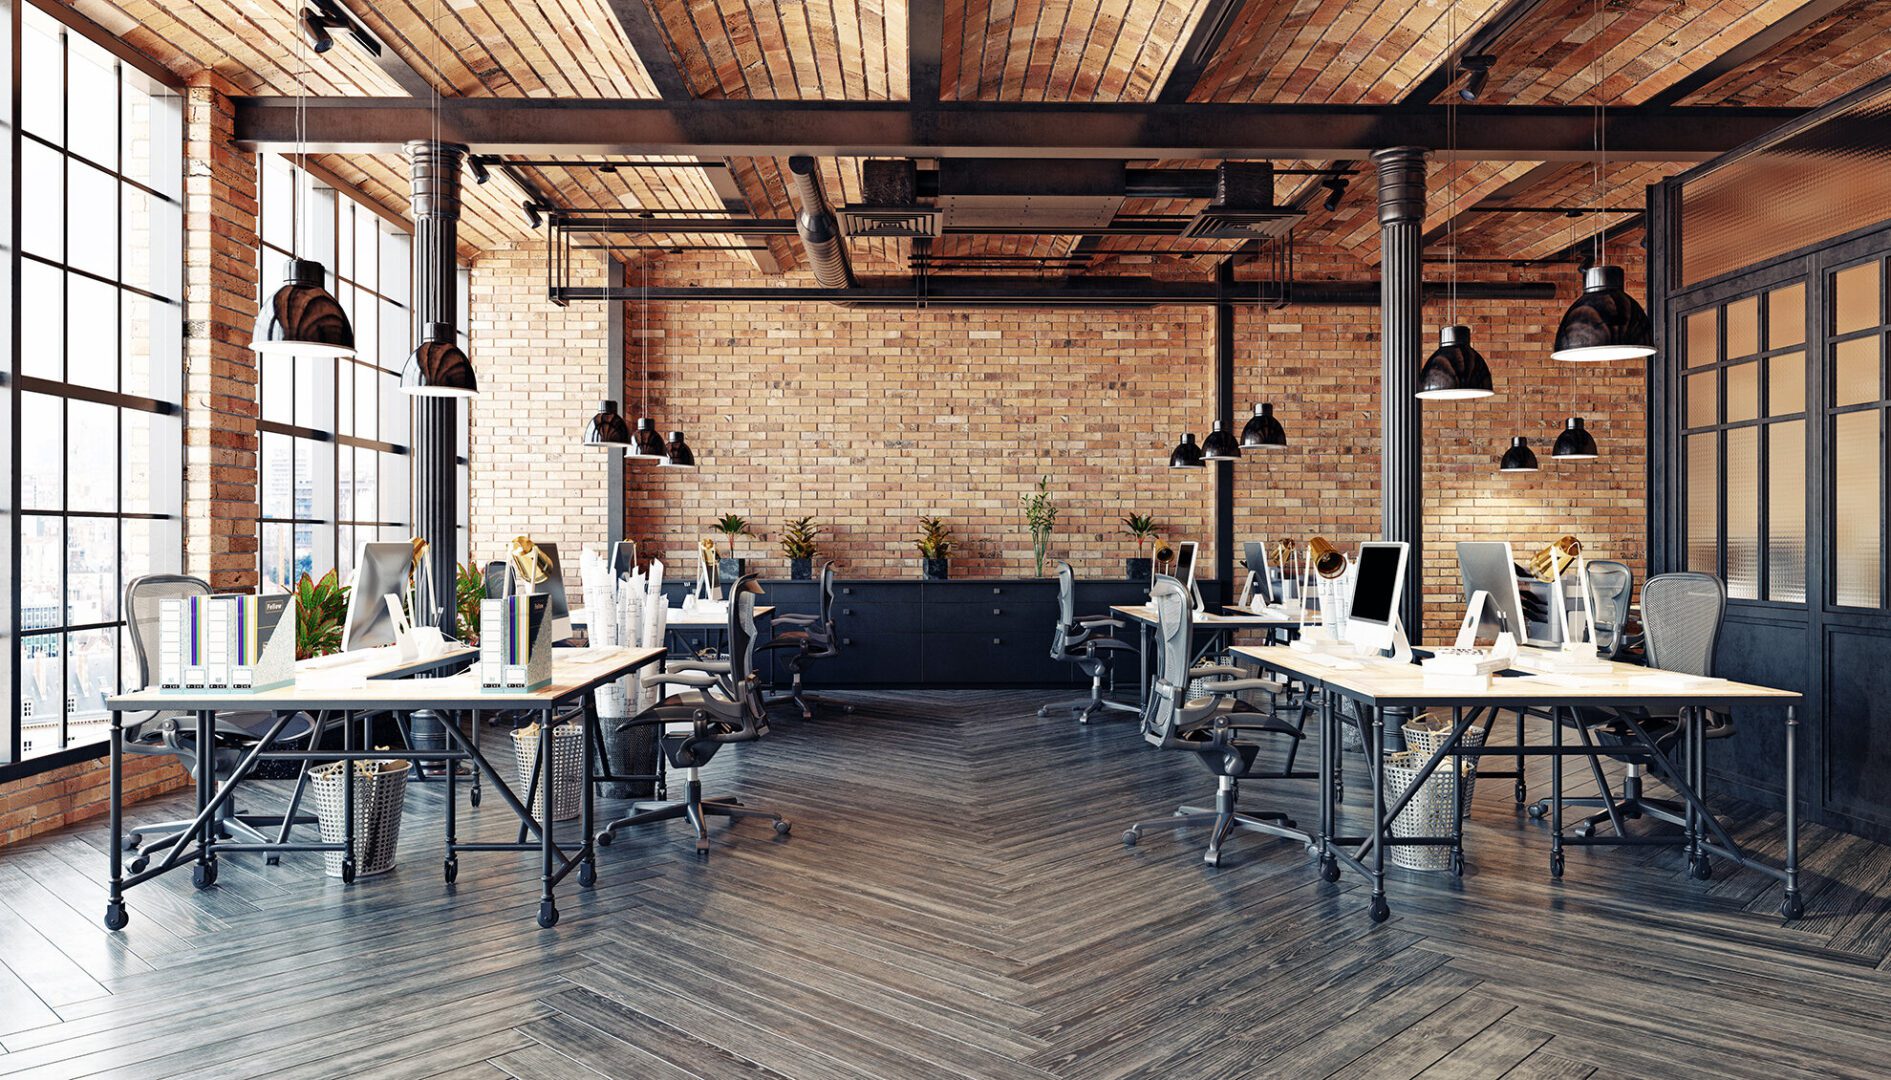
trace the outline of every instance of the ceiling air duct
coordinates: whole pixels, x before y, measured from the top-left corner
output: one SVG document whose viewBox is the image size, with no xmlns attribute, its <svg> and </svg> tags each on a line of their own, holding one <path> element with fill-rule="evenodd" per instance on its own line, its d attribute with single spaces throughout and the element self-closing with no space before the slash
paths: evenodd
<svg viewBox="0 0 1891 1080">
<path fill-rule="evenodd" d="M 798 155 L 789 159 L 789 169 L 800 204 L 795 225 L 817 282 L 824 288 L 852 287 L 856 284 L 847 256 L 837 221 L 824 196 L 814 158 Z"/>
<path fill-rule="evenodd" d="M 1305 215 L 1302 210 L 1274 205 L 1274 171 L 1271 164 L 1264 162 L 1239 163 L 1223 162 L 1216 167 L 1216 192 L 1214 201 L 1199 212 L 1183 229 L 1181 236 L 1192 239 L 1261 240 L 1277 238 L 1286 234 Z"/>
<path fill-rule="evenodd" d="M 861 162 L 863 202 L 845 205 L 840 212 L 840 221 L 847 235 L 854 238 L 935 238 L 941 235 L 942 214 L 938 207 L 918 202 L 916 163 L 910 159 L 878 159 Z"/>
</svg>

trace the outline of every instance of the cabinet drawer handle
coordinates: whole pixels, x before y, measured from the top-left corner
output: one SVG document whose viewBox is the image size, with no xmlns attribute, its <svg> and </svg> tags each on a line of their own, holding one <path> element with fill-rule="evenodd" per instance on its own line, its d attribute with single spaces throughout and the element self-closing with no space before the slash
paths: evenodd
<svg viewBox="0 0 1891 1080">
<path fill-rule="evenodd" d="M 991 642 L 995 645 L 1002 645 L 1002 638 L 993 638 Z"/>
<path fill-rule="evenodd" d="M 854 591 L 851 587 L 842 587 L 840 591 L 844 594 L 852 595 Z"/>
<path fill-rule="evenodd" d="M 843 614 L 849 616 L 853 616 L 855 613 L 853 609 L 849 608 L 843 610 Z"/>
<path fill-rule="evenodd" d="M 850 646 L 854 643 L 851 638 L 842 638 L 842 643 L 845 645 Z"/>
<path fill-rule="evenodd" d="M 1002 587 L 992 587 L 992 594 L 997 595 L 1002 594 Z"/>
<path fill-rule="evenodd" d="M 992 614 L 995 616 L 1002 615 L 1002 609 L 995 607 L 992 610 Z"/>
</svg>

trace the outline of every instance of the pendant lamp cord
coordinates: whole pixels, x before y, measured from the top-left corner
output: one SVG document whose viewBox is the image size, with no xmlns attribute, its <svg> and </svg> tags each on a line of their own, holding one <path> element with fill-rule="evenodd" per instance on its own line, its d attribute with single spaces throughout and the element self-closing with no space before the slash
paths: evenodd
<svg viewBox="0 0 1891 1080">
<path fill-rule="evenodd" d="M 1594 36 L 1595 52 L 1592 58 L 1592 89 L 1595 99 L 1597 121 L 1596 125 L 1595 146 L 1597 153 L 1593 209 L 1592 213 L 1599 217 L 1603 202 L 1603 190 L 1607 175 L 1606 136 L 1606 98 L 1602 88 L 1603 69 L 1602 65 L 1603 43 L 1603 0 L 1594 0 L 1596 26 Z M 1606 227 L 1597 229 L 1594 235 L 1597 265 L 1606 265 Z"/>
<path fill-rule="evenodd" d="M 1447 138 L 1449 147 L 1448 164 L 1452 171 L 1447 173 L 1448 203 L 1447 225 L 1450 244 L 1450 324 L 1454 326 L 1458 323 L 1458 243 L 1456 236 L 1458 134 L 1457 132 L 1459 95 L 1453 92 L 1447 100 Z M 1456 16 L 1456 0 L 1452 0 L 1448 14 L 1453 86 L 1461 74 L 1460 53 L 1457 37 Z"/>
<path fill-rule="evenodd" d="M 305 44 L 299 25 L 294 31 L 296 46 L 296 104 L 294 112 L 294 124 L 296 141 L 295 174 L 293 178 L 295 186 L 291 193 L 293 220 L 292 228 L 296 259 L 303 257 L 308 249 L 306 230 L 309 208 L 305 205 L 309 195 L 309 184 L 306 165 L 306 82 L 308 67 L 305 51 Z"/>
<path fill-rule="evenodd" d="M 641 296 L 639 312 L 640 378 L 642 385 L 643 406 L 642 417 L 649 418 L 648 341 L 647 323 L 649 263 L 650 256 L 647 251 L 640 261 L 641 277 Z"/>
</svg>

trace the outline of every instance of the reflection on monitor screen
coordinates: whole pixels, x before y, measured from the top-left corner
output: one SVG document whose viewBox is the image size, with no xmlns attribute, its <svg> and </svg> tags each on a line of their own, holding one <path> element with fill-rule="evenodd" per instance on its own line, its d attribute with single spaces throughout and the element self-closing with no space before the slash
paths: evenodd
<svg viewBox="0 0 1891 1080">
<path fill-rule="evenodd" d="M 1357 579 L 1349 618 L 1385 624 L 1391 620 L 1394 595 L 1397 588 L 1400 563 L 1399 551 L 1392 546 L 1363 545 L 1357 561 Z"/>
</svg>

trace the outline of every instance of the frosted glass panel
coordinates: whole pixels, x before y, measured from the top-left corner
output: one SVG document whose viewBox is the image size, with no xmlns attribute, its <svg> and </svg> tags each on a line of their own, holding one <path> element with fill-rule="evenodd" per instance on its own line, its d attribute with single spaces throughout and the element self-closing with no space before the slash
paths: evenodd
<svg viewBox="0 0 1891 1080">
<path fill-rule="evenodd" d="M 1759 501 L 1760 484 L 1759 455 L 1759 427 L 1749 427 L 1727 431 L 1726 480 L 1726 580 L 1730 597 L 1756 600 L 1759 595 Z"/>
<path fill-rule="evenodd" d="M 1836 346 L 1834 370 L 1834 405 L 1841 406 L 1877 400 L 1881 397 L 1880 377 L 1879 339 L 1874 336 L 1843 342 Z"/>
<path fill-rule="evenodd" d="M 1749 297 L 1726 306 L 1726 357 L 1733 358 L 1747 356 L 1759 352 L 1759 297 Z"/>
<path fill-rule="evenodd" d="M 1804 421 L 1791 421 L 1768 426 L 1769 479 L 1768 524 L 1768 599 L 1781 602 L 1804 602 L 1806 595 L 1805 477 Z"/>
<path fill-rule="evenodd" d="M 1768 316 L 1767 348 L 1774 349 L 1800 344 L 1805 341 L 1805 285 L 1797 284 L 1792 286 L 1775 290 L 1767 294 Z"/>
<path fill-rule="evenodd" d="M 1800 352 L 1777 355 L 1768 360 L 1768 416 L 1788 415 L 1802 411 L 1805 407 L 1805 386 L 1804 354 Z"/>
<path fill-rule="evenodd" d="M 1836 600 L 1839 605 L 1877 607 L 1882 601 L 1881 571 L 1880 501 L 1882 492 L 1880 458 L 1880 411 L 1871 410 L 1838 415 L 1834 420 L 1834 553 Z"/>
<path fill-rule="evenodd" d="M 1882 293 L 1879 262 L 1870 262 L 1841 271 L 1833 276 L 1835 321 L 1834 333 L 1842 334 L 1881 324 L 1880 301 Z"/>
<path fill-rule="evenodd" d="M 1717 308 L 1708 308 L 1688 316 L 1686 322 L 1686 346 L 1687 366 L 1692 367 L 1715 363 L 1718 359 L 1717 322 Z"/>
<path fill-rule="evenodd" d="M 1690 570 L 1718 575 L 1717 541 L 1718 537 L 1718 501 L 1717 434 L 1710 432 L 1687 437 L 1687 462 L 1686 485 L 1688 504 L 1687 563 Z"/>
<path fill-rule="evenodd" d="M 1718 371 L 1708 371 L 1690 375 L 1686 382 L 1687 406 L 1687 427 L 1697 427 L 1712 425 L 1718 422 Z"/>
<path fill-rule="evenodd" d="M 1730 366 L 1726 370 L 1726 422 L 1731 423 L 1756 419 L 1759 413 L 1759 384 L 1760 362 L 1756 360 Z"/>
</svg>

